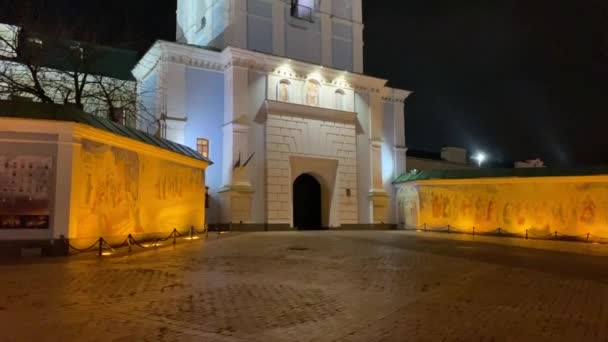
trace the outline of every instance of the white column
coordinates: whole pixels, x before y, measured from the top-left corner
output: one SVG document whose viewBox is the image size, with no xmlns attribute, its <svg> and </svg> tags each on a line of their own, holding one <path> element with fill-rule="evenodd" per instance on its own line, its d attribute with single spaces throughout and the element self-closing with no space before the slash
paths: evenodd
<svg viewBox="0 0 608 342">
<path fill-rule="evenodd" d="M 382 160 L 383 125 L 384 114 L 382 100 L 380 94 L 370 94 L 370 155 L 371 169 L 371 187 L 369 195 L 371 207 L 371 213 L 372 223 L 378 224 L 390 222 L 389 211 L 389 196 L 384 189 L 382 174 L 383 165 Z"/>
<path fill-rule="evenodd" d="M 167 124 L 166 138 L 183 145 L 184 141 L 186 116 L 185 99 L 186 95 L 185 66 L 183 65 L 168 61 L 163 61 L 164 65 L 162 69 L 163 73 L 162 90 L 165 94 L 165 102 L 164 111 L 166 126 Z"/>
<path fill-rule="evenodd" d="M 372 191 L 382 191 L 383 187 L 382 172 L 382 167 L 381 148 L 383 140 L 383 119 L 384 113 L 382 100 L 380 96 L 376 94 L 372 94 L 370 97 L 370 132 L 371 154 L 372 185 Z"/>
<path fill-rule="evenodd" d="M 227 32 L 227 36 L 225 40 L 225 46 L 231 46 L 243 49 L 247 49 L 247 0 L 230 0 L 229 25 Z"/>
<path fill-rule="evenodd" d="M 243 151 L 247 146 L 248 137 L 242 124 L 248 121 L 248 105 L 249 101 L 248 80 L 248 69 L 237 66 L 230 66 L 224 73 L 224 135 L 223 148 L 224 152 L 223 159 L 223 182 L 224 186 L 229 187 L 234 183 L 233 170 L 238 158 L 240 152 L 242 161 L 247 158 L 243 153 L 248 153 L 248 151 Z"/>
<path fill-rule="evenodd" d="M 363 35 L 363 31 L 364 27 L 363 23 L 362 6 L 361 0 L 353 0 L 353 60 L 353 68 L 354 72 L 359 73 L 363 73 L 363 50 L 364 46 Z"/>
<path fill-rule="evenodd" d="M 69 228 L 76 227 L 76 216 L 70 214 L 76 212 L 75 208 L 70 208 L 74 201 L 72 191 L 75 177 L 73 163 L 74 156 L 79 155 L 81 146 L 80 139 L 74 140 L 71 130 L 69 133 L 60 133 L 58 138 L 57 145 L 55 189 L 55 199 L 53 203 L 52 220 L 53 218 L 52 228 L 53 226 L 52 238 L 57 239 L 63 236 L 68 239 L 70 232 L 75 232 Z M 71 177 L 65 176 L 70 174 Z"/>
<path fill-rule="evenodd" d="M 325 66 L 333 66 L 333 56 L 332 43 L 333 35 L 332 18 L 330 14 L 332 10 L 331 1 L 321 1 L 320 15 L 321 19 L 321 36 L 322 60 L 321 64 Z"/>
<path fill-rule="evenodd" d="M 272 15 L 273 17 L 273 53 L 278 56 L 285 56 L 286 52 L 286 38 L 285 27 L 286 17 L 285 19 L 286 6 L 285 2 L 281 1 L 273 1 Z"/>
<path fill-rule="evenodd" d="M 221 195 L 222 222 L 245 223 L 250 223 L 252 218 L 251 209 L 252 188 L 247 168 L 235 167 L 239 163 L 241 167 L 255 147 L 249 147 L 249 130 L 250 132 L 248 113 L 249 98 L 248 79 L 248 69 L 243 67 L 233 65 L 225 70 L 224 75 L 225 86 L 224 99 L 225 106 L 224 110 L 223 145 L 223 187 L 220 191 Z"/>
<path fill-rule="evenodd" d="M 406 154 L 407 150 L 405 141 L 404 104 L 400 102 L 396 102 L 394 106 L 395 110 L 394 115 L 394 129 L 395 153 L 394 157 L 395 165 L 395 176 L 397 177 L 406 171 Z"/>
</svg>

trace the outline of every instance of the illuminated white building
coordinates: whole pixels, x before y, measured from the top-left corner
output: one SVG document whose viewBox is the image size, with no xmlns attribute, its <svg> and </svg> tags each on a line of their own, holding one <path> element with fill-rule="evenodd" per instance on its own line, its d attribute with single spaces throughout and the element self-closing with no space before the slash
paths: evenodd
<svg viewBox="0 0 608 342">
<path fill-rule="evenodd" d="M 314 225 L 336 228 L 349 228 L 396 224 L 395 190 L 391 182 L 406 169 L 406 152 L 404 126 L 404 102 L 410 92 L 387 87 L 387 80 L 363 75 L 363 32 L 361 0 L 207 0 L 179 0 L 177 12 L 177 42 L 157 41 L 134 70 L 135 77 L 147 87 L 157 89 L 154 103 L 149 104 L 164 124 L 164 133 L 167 138 L 208 153 L 215 164 L 207 170 L 206 182 L 209 187 L 210 205 L 207 216 L 209 223 L 233 223 L 244 229 L 281 229 Z M 317 198 L 301 207 L 302 191 Z"/>
</svg>

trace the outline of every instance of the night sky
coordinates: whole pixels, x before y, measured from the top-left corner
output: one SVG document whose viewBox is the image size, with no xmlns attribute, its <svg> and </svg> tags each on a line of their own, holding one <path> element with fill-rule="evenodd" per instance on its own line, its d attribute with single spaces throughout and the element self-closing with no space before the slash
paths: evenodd
<svg viewBox="0 0 608 342">
<path fill-rule="evenodd" d="M 410 149 L 437 151 L 443 146 L 459 146 L 474 150 L 480 149 L 503 161 L 527 159 L 539 157 L 551 165 L 608 164 L 608 114 L 606 103 L 608 91 L 608 2 L 600 0 L 423 0 L 364 0 L 365 44 L 365 73 L 389 79 L 390 85 L 414 91 L 406 104 L 406 138 Z M 82 37 L 106 44 L 145 51 L 155 39 L 174 40 L 176 0 L 155 1 L 133 0 L 0 0 L 0 21 L 12 22 L 18 17 L 32 18 L 37 25 L 74 31 L 77 39 Z M 5 10 L 31 3 L 31 9 L 24 12 L 20 9 Z"/>
</svg>

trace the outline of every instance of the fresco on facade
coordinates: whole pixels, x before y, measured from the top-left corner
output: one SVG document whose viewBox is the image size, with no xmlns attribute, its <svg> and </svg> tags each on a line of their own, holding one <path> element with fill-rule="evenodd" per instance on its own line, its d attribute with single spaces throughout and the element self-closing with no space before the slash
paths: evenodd
<svg viewBox="0 0 608 342">
<path fill-rule="evenodd" d="M 185 166 L 128 150 L 94 142 L 83 140 L 80 154 L 75 161 L 76 174 L 74 180 L 76 195 L 75 207 L 76 219 L 75 229 L 69 233 L 71 238 L 86 238 L 118 236 L 125 237 L 129 234 L 172 232 L 173 228 L 184 229 L 191 226 L 200 227 L 204 224 L 204 198 L 205 190 L 203 170 Z"/>
<path fill-rule="evenodd" d="M 52 180 L 52 171 L 53 159 L 49 156 L 19 155 L 0 155 L 0 229 L 48 229 L 50 220 L 50 192 Z"/>
<path fill-rule="evenodd" d="M 478 230 L 492 230 L 500 227 L 512 232 L 520 232 L 529 229 L 536 231 L 552 232 L 557 231 L 562 234 L 571 235 L 583 235 L 589 233 L 603 237 L 608 237 L 608 182 L 545 182 L 533 183 L 433 185 L 403 185 L 399 191 L 399 204 L 408 226 L 419 226 L 426 223 L 429 227 L 444 227 L 448 225 L 465 230 L 474 227 Z"/>
</svg>

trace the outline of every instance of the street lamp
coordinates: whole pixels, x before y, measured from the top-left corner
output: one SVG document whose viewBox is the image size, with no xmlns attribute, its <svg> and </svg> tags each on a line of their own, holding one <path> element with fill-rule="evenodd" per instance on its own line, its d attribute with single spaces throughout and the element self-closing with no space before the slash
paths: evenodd
<svg viewBox="0 0 608 342">
<path fill-rule="evenodd" d="M 483 152 L 477 152 L 472 158 L 472 159 L 477 161 L 479 167 L 481 167 L 484 162 L 486 161 L 487 157 Z"/>
</svg>

